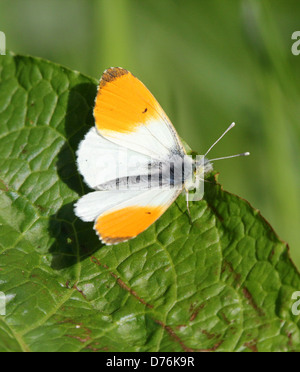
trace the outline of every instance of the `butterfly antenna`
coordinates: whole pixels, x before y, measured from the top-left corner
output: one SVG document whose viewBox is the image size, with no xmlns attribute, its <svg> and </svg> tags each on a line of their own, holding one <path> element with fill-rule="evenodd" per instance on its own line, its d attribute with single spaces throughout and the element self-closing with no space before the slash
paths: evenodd
<svg viewBox="0 0 300 372">
<path fill-rule="evenodd" d="M 205 158 L 206 156 L 211 150 L 225 135 L 225 134 L 235 126 L 235 125 L 234 121 L 225 131 L 213 144 L 207 151 L 204 156 Z"/>
<path fill-rule="evenodd" d="M 213 159 L 208 160 L 210 161 L 210 162 L 218 160 L 227 159 L 236 157 L 245 156 L 249 156 L 250 154 L 250 152 L 245 152 L 243 153 L 242 153 L 234 155 L 227 156 Z"/>
</svg>

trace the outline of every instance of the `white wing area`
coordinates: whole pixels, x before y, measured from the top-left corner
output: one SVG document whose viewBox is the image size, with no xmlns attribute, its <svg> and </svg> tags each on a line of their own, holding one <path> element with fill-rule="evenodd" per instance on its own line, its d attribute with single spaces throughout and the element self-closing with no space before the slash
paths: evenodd
<svg viewBox="0 0 300 372">
<path fill-rule="evenodd" d="M 175 152 L 185 153 L 183 148 L 172 125 L 166 117 L 159 117 L 159 120 L 152 118 L 143 125 L 138 126 L 135 130 L 128 133 L 113 131 L 103 129 L 99 132 L 106 138 L 117 144 L 125 147 L 131 150 L 147 155 L 152 158 L 160 160 L 158 159 L 169 157 L 173 150 Z"/>
<path fill-rule="evenodd" d="M 89 130 L 84 139 L 80 144 L 77 153 L 77 160 L 78 168 L 88 186 L 95 189 L 100 185 L 119 178 L 147 174 L 148 170 L 148 163 L 152 160 L 149 156 L 130 150 L 127 148 L 114 143 L 105 138 L 97 132 L 96 128 L 94 127 Z"/>
<path fill-rule="evenodd" d="M 104 212 L 121 204 L 125 202 L 128 202 L 134 198 L 137 197 L 138 193 L 137 191 L 121 191 L 114 190 L 110 191 L 95 191 L 87 194 L 82 197 L 75 203 L 74 207 L 74 211 L 77 217 L 81 218 L 83 221 L 87 222 L 96 220 L 96 218 Z"/>
</svg>

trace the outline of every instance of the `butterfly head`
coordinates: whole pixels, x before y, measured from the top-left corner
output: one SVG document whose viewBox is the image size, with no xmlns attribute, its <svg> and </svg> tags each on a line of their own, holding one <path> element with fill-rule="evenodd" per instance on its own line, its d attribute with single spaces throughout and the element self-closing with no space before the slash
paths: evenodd
<svg viewBox="0 0 300 372">
<path fill-rule="evenodd" d="M 193 167 L 193 171 L 194 177 L 198 177 L 202 178 L 213 171 L 213 164 L 210 162 L 211 161 L 203 156 L 196 156 L 198 157 L 194 160 Z"/>
</svg>

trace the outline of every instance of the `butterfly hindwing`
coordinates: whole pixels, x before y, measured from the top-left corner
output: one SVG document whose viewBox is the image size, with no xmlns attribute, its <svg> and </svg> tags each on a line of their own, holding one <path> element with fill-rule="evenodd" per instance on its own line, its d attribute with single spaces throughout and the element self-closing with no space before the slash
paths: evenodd
<svg viewBox="0 0 300 372">
<path fill-rule="evenodd" d="M 173 188 L 169 189 L 159 189 L 143 191 L 125 191 L 121 192 L 113 191 L 96 191 L 84 196 L 76 203 L 75 210 L 76 215 L 85 221 L 95 221 L 94 227 L 102 242 L 106 244 L 116 244 L 130 239 L 136 236 L 145 230 L 157 220 L 168 208 L 181 192 L 181 188 Z"/>
</svg>

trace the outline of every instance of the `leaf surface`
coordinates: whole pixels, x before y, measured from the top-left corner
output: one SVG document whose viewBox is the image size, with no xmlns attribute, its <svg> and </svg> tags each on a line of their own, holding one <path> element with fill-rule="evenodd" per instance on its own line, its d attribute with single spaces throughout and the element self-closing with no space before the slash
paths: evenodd
<svg viewBox="0 0 300 372">
<path fill-rule="evenodd" d="M 114 246 L 102 246 L 95 234 L 91 224 L 78 220 L 73 213 L 73 203 L 88 190 L 77 171 L 75 152 L 81 139 L 93 124 L 92 110 L 98 81 L 44 60 L 10 54 L 0 59 L 0 289 L 6 296 L 6 316 L 0 316 L 0 351 L 300 351 L 299 316 L 292 315 L 292 294 L 300 288 L 300 277 L 290 259 L 287 245 L 281 241 L 262 216 L 245 201 L 223 190 L 213 177 L 205 185 L 205 199 L 190 204 L 192 224 L 186 211 L 185 199 L 181 196 L 155 224 L 134 240 Z"/>
</svg>

